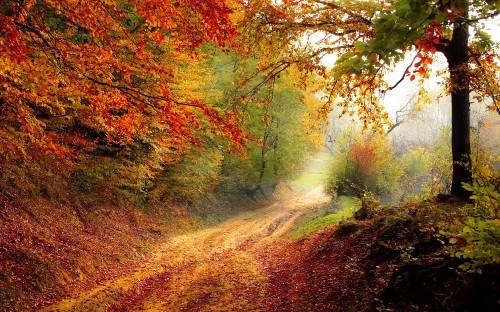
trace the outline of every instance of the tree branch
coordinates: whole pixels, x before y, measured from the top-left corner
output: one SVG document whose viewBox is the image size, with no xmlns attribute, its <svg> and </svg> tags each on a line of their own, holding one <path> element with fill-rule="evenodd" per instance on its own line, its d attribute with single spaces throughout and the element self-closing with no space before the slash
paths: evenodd
<svg viewBox="0 0 500 312">
<path fill-rule="evenodd" d="M 88 75 L 84 75 L 85 78 L 99 85 L 105 86 L 116 89 L 126 94 L 131 95 L 134 93 L 142 97 L 151 99 L 164 101 L 171 102 L 175 104 L 184 106 L 199 107 L 193 104 L 184 102 L 180 102 L 175 100 L 160 96 L 152 95 L 145 93 L 139 90 L 135 89 L 129 87 L 116 85 L 101 81 Z M 25 29 L 36 35 L 36 36 L 42 40 L 45 45 L 49 48 L 54 49 L 54 47 L 50 44 L 39 30 L 28 25 L 23 24 L 18 22 L 15 22 L 16 25 Z M 74 71 L 78 71 L 74 67 L 67 63 L 63 61 L 62 63 L 70 69 Z M 152 108 L 156 108 L 148 103 L 144 103 Z M 137 97 L 133 97 L 137 100 L 141 100 Z"/>
<path fill-rule="evenodd" d="M 414 111 L 410 109 L 407 109 L 409 105 L 413 102 L 416 96 L 414 92 L 409 99 L 408 96 L 405 104 L 404 104 L 402 108 L 397 111 L 396 112 L 396 122 L 388 129 L 386 134 L 388 134 L 394 130 L 394 129 L 406 121 L 402 118 L 411 115 Z"/>
<path fill-rule="evenodd" d="M 404 72 L 402 76 L 394 85 L 389 87 L 387 90 L 388 91 L 395 89 L 404 79 L 406 76 L 406 74 L 413 65 L 417 57 L 418 53 L 421 50 L 421 48 L 413 58 L 411 62 L 407 67 Z"/>
<path fill-rule="evenodd" d="M 45 38 L 40 31 L 35 28 L 32 27 L 15 21 L 14 24 L 29 31 L 34 34 L 41 39 L 46 46 L 52 48 L 52 47 L 48 41 Z"/>
<path fill-rule="evenodd" d="M 143 92 L 129 87 L 117 85 L 115 85 L 105 82 L 100 81 L 90 76 L 86 75 L 85 78 L 95 83 L 100 85 L 105 86 L 116 89 L 124 93 L 129 94 L 130 94 L 130 92 L 134 93 L 142 97 L 157 100 L 169 102 L 171 102 L 178 105 L 195 107 L 199 107 L 197 105 L 185 102 L 181 102 L 168 98 L 162 96 L 152 95 Z M 153 106 L 146 103 L 150 106 L 154 108 Z"/>
<path fill-rule="evenodd" d="M 251 89 L 244 97 L 246 97 L 257 92 L 263 85 L 273 79 L 278 75 L 285 70 L 290 66 L 290 62 L 282 62 L 277 65 L 271 69 L 271 70 L 264 78 L 264 79 Z"/>
<path fill-rule="evenodd" d="M 478 65 L 485 77 L 485 80 L 488 85 L 489 89 L 491 89 L 490 82 L 484 68 L 481 63 L 477 57 L 478 56 L 474 56 L 474 59 L 477 65 Z M 491 90 L 488 95 L 492 98 L 493 102 L 496 111 L 500 116 L 500 107 L 497 102 L 496 99 L 496 97 L 493 91 Z"/>
<path fill-rule="evenodd" d="M 473 19 L 468 19 L 467 22 L 469 23 L 473 23 L 490 18 L 494 17 L 498 15 L 500 15 L 500 10 L 497 10 L 493 12 L 484 16 Z"/>
<path fill-rule="evenodd" d="M 356 18 L 362 22 L 367 25 L 372 25 L 372 21 L 358 14 L 354 14 L 354 13 L 347 10 L 334 3 L 320 0 L 315 0 L 316 3 L 322 4 L 335 10 L 337 10 L 350 16 L 352 16 Z"/>
</svg>

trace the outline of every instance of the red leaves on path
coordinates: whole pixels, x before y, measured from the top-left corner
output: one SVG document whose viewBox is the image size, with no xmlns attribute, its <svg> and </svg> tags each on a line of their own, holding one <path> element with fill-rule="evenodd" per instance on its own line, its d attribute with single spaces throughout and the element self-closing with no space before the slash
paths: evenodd
<svg viewBox="0 0 500 312">
<path fill-rule="evenodd" d="M 335 235 L 336 227 L 315 233 L 297 242 L 284 242 L 267 250 L 264 262 L 266 263 L 271 285 L 267 305 L 269 311 L 363 311 L 370 303 L 373 295 L 377 288 L 370 288 L 359 265 L 368 252 L 368 244 L 371 240 L 370 235 L 366 233 L 362 235 L 354 234 L 339 236 Z"/>
</svg>

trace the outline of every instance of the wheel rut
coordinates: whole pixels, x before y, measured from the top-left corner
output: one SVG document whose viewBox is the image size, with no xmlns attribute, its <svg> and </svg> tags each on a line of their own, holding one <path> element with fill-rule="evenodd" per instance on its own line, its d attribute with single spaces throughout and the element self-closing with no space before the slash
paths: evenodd
<svg viewBox="0 0 500 312">
<path fill-rule="evenodd" d="M 320 187 L 306 192 L 280 199 L 263 208 L 241 214 L 219 226 L 171 238 L 158 246 L 144 263 L 140 263 L 132 274 L 109 281 L 93 289 L 73 296 L 55 305 L 46 308 L 42 311 L 260 311 L 265 310 L 266 295 L 268 292 L 269 282 L 262 264 L 262 250 L 274 243 L 288 231 L 298 217 L 310 209 L 329 200 Z"/>
</svg>

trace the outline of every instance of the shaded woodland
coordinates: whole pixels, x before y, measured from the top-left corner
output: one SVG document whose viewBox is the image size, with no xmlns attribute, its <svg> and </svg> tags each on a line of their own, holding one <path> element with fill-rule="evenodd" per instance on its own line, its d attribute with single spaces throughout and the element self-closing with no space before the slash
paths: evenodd
<svg viewBox="0 0 500 312">
<path fill-rule="evenodd" d="M 499 273 L 500 253 L 500 125 L 498 40 L 489 28 L 498 24 L 500 9 L 496 0 L 294 1 L 185 0 L 181 1 L 106 0 L 102 1 L 43 0 L 5 0 L 0 8 L 0 311 L 72 310 L 119 311 L 177 309 L 221 310 L 225 301 L 235 305 L 227 308 L 278 311 L 345 311 L 346 301 L 352 311 L 392 310 L 397 311 L 495 311 L 500 303 Z M 181 301 L 182 280 L 200 288 Z"/>
</svg>

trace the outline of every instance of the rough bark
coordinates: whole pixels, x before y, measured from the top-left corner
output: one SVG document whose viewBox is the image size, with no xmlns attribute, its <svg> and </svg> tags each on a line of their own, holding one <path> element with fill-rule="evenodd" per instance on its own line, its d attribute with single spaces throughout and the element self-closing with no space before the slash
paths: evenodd
<svg viewBox="0 0 500 312">
<path fill-rule="evenodd" d="M 448 62 L 452 87 L 451 93 L 452 101 L 452 142 L 453 170 L 451 194 L 462 198 L 469 199 L 470 193 L 461 186 L 463 182 L 471 183 L 472 179 L 472 174 L 470 168 L 471 153 L 470 140 L 470 116 L 469 83 L 467 71 L 468 57 L 468 45 L 469 33 L 467 24 L 464 22 L 455 24 L 452 38 L 445 54 Z"/>
</svg>

